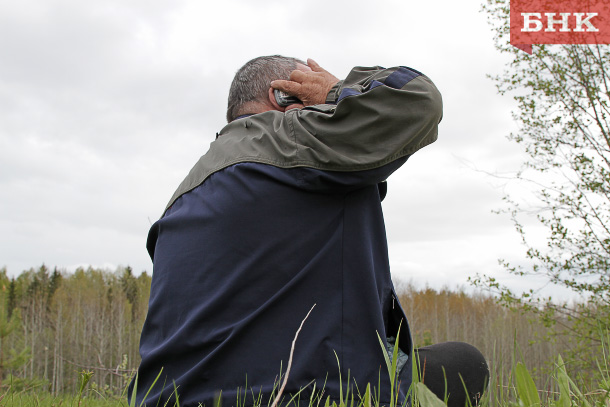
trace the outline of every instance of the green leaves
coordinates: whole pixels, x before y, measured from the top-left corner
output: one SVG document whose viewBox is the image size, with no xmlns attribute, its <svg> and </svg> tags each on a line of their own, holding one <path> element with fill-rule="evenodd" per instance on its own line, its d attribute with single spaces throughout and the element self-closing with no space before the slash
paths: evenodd
<svg viewBox="0 0 610 407">
<path fill-rule="evenodd" d="M 420 383 L 416 383 L 416 390 L 418 399 L 421 406 L 430 407 L 446 407 L 446 404 L 441 400 L 430 390 L 423 383 L 419 382 Z"/>
<path fill-rule="evenodd" d="M 392 359 L 390 361 L 386 347 L 378 332 L 377 334 L 378 338 L 387 367 L 390 380 L 390 407 L 394 407 L 397 405 L 398 391 L 396 384 L 397 378 L 399 373 L 401 373 L 397 371 L 398 357 L 399 345 L 400 333 L 402 324 L 402 320 L 399 325 L 398 330 L 396 334 L 396 338 L 393 349 Z"/>
<path fill-rule="evenodd" d="M 541 403 L 534 381 L 524 365 L 519 361 L 515 367 L 515 376 L 517 392 L 520 406 L 527 407 L 540 407 Z"/>
<path fill-rule="evenodd" d="M 500 94 L 512 96 L 518 106 L 512 115 L 519 126 L 518 132 L 508 135 L 508 139 L 522 146 L 526 155 L 521 167 L 515 171 L 512 181 L 528 192 L 527 199 L 517 193 L 504 197 L 508 207 L 503 211 L 510 214 L 516 231 L 520 235 L 525 246 L 524 257 L 528 263 L 516 265 L 504 262 L 506 270 L 519 277 L 538 276 L 542 286 L 555 285 L 570 291 L 577 297 L 584 299 L 582 303 L 567 307 L 549 299 L 539 298 L 537 287 L 522 295 L 513 293 L 497 281 L 478 281 L 478 285 L 498 294 L 502 302 L 515 309 L 524 307 L 538 315 L 540 321 L 553 328 L 556 336 L 573 336 L 577 338 L 572 351 L 565 355 L 574 367 L 577 362 L 583 370 L 595 368 L 595 356 L 600 354 L 601 339 L 599 333 L 610 329 L 610 176 L 610 45 L 536 45 L 531 56 L 510 45 L 508 40 L 509 0 L 488 0 L 484 7 L 496 36 L 496 49 L 512 56 L 503 73 L 492 76 Z"/>
<path fill-rule="evenodd" d="M 558 358 L 557 371 L 557 380 L 558 386 L 560 390 L 560 397 L 556 404 L 557 407 L 571 407 L 570 394 L 570 389 L 569 382 L 570 380 L 566 371 L 565 365 L 561 356 L 559 354 Z"/>
<path fill-rule="evenodd" d="M 81 405 L 82 396 L 85 389 L 90 380 L 94 373 L 91 371 L 82 371 L 79 375 L 79 386 L 77 402 L 77 406 Z"/>
<path fill-rule="evenodd" d="M 540 398 L 538 389 L 537 389 L 531 376 L 525 366 L 521 363 L 517 363 L 514 370 L 518 406 L 523 407 L 570 407 L 574 406 L 583 407 L 593 407 L 588 398 L 595 395 L 605 394 L 603 390 L 598 392 L 590 392 L 587 394 L 583 394 L 568 375 L 563 358 L 559 355 L 557 359 L 554 379 L 559 390 L 559 397 L 555 399 L 551 398 L 543 403 Z M 608 396 L 597 399 L 594 406 L 604 406 L 608 400 Z M 603 380 L 600 384 L 602 386 Z"/>
</svg>

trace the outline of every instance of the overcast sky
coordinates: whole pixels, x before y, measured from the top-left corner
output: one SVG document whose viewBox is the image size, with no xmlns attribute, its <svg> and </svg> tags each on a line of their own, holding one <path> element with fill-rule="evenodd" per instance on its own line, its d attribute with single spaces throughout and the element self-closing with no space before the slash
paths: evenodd
<svg viewBox="0 0 610 407">
<path fill-rule="evenodd" d="M 511 117 L 512 99 L 498 95 L 487 74 L 499 74 L 507 59 L 493 48 L 493 35 L 477 1 L 442 0 L 430 2 L 382 0 L 372 3 L 359 0 L 290 2 L 283 1 L 113 0 L 85 2 L 81 0 L 24 0 L 0 2 L 0 262 L 12 276 L 43 263 L 68 270 L 87 265 L 110 268 L 129 265 L 137 272 L 153 270 L 144 245 L 149 227 L 161 214 L 174 190 L 224 125 L 227 92 L 234 72 L 252 57 L 277 53 L 303 58 L 311 57 L 340 78 L 356 65 L 410 66 L 427 74 L 436 83 L 444 97 L 444 114 L 438 142 L 417 153 L 389 179 L 389 190 L 384 205 L 394 279 L 437 288 L 467 286 L 467 278 L 478 273 L 493 274 L 517 290 L 532 287 L 532 281 L 512 278 L 498 264 L 499 257 L 523 264 L 524 250 L 508 216 L 491 213 L 503 207 L 502 197 L 512 184 L 488 174 L 516 171 L 523 157 L 519 147 L 504 138 L 515 126 Z"/>
</svg>

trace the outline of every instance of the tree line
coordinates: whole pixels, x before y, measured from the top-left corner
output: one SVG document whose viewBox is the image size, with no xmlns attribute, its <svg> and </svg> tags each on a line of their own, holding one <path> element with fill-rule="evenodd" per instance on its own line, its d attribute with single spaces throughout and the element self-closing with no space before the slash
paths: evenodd
<svg viewBox="0 0 610 407">
<path fill-rule="evenodd" d="M 583 350 L 581 332 L 577 329 L 578 322 L 568 315 L 558 314 L 549 308 L 532 311 L 530 306 L 505 306 L 502 298 L 484 291 L 466 292 L 461 290 L 418 288 L 411 283 L 396 282 L 401 304 L 406 313 L 416 347 L 447 341 L 462 341 L 474 345 L 482 352 L 489 364 L 491 377 L 490 385 L 495 386 L 494 392 L 512 393 L 508 388 L 514 373 L 515 363 L 522 362 L 532 374 L 538 388 L 553 392 L 560 391 L 548 378 L 556 373 L 556 363 L 560 354 L 566 363 L 566 369 L 571 377 L 579 384 L 588 388 L 600 379 L 600 366 L 604 366 L 603 351 L 598 345 Z M 573 307 L 584 308 L 594 305 L 585 302 L 568 304 Z M 556 325 L 564 326 L 567 333 L 557 336 Z M 546 314 L 549 321 L 540 321 L 539 314 Z M 567 304 L 554 303 L 557 308 Z"/>
<path fill-rule="evenodd" d="M 130 267 L 120 267 L 113 271 L 82 267 L 71 273 L 42 266 L 22 272 L 17 278 L 9 278 L 6 269 L 0 269 L 0 386 L 17 390 L 32 388 L 48 391 L 56 395 L 64 393 L 74 394 L 77 389 L 79 372 L 90 371 L 94 373 L 90 383 L 95 390 L 105 395 L 122 395 L 139 363 L 138 344 L 147 309 L 151 278 L 145 271 L 136 277 Z M 558 354 L 568 354 L 570 347 L 569 341 L 548 340 L 549 331 L 543 324 L 531 323 L 527 313 L 509 309 L 497 304 L 497 299 L 487 294 L 426 288 L 420 289 L 411 284 L 397 282 L 397 291 L 408 318 L 416 346 L 454 340 L 468 342 L 478 347 L 489 361 L 494 378 L 508 378 L 515 359 L 524 360 L 530 371 L 542 373 L 549 369 Z M 542 374 L 539 385 L 545 385 Z M 595 355 L 588 355 L 590 360 L 595 360 Z M 575 373 L 582 377 L 582 369 Z M 501 379 L 493 382 L 501 386 Z"/>
<path fill-rule="evenodd" d="M 9 278 L 5 268 L 0 270 L 0 380 L 2 386 L 15 389 L 30 388 L 42 388 L 54 394 L 72 393 L 77 389 L 78 371 L 94 371 L 92 382 L 95 389 L 103 393 L 120 393 L 127 385 L 139 361 L 138 342 L 145 316 L 150 289 L 151 278 L 145 271 L 136 277 L 130 267 L 122 267 L 114 271 L 78 268 L 73 274 L 42 266 L 37 269 L 26 270 L 15 278 Z"/>
</svg>

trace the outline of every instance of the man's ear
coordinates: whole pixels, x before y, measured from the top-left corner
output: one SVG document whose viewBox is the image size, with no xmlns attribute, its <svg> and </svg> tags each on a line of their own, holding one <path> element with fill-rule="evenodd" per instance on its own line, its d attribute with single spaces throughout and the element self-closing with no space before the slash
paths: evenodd
<svg viewBox="0 0 610 407">
<path fill-rule="evenodd" d="M 270 104 L 273 106 L 274 110 L 277 110 L 283 112 L 287 109 L 284 107 L 279 106 L 275 98 L 274 92 L 274 88 L 270 87 L 268 92 L 268 96 Z"/>
</svg>

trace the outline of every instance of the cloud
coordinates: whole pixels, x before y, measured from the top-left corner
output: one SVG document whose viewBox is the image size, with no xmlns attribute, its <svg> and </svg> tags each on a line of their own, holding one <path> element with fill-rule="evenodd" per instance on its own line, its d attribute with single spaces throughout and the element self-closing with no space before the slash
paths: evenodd
<svg viewBox="0 0 610 407">
<path fill-rule="evenodd" d="M 89 3 L 76 0 L 25 1 L 0 3 L 0 187 L 4 193 L 0 205 L 0 261 L 12 274 L 41 263 L 68 268 L 83 264 L 132 265 L 135 270 L 152 269 L 144 247 L 149 224 L 157 219 L 174 190 L 223 126 L 228 87 L 235 71 L 252 57 L 277 53 L 305 58 L 312 57 L 338 76 L 345 76 L 353 65 L 409 65 L 430 75 L 444 95 L 445 113 L 438 142 L 413 156 L 389 181 L 389 195 L 384 203 L 393 267 L 401 275 L 437 281 L 496 268 L 496 259 L 514 235 L 507 219 L 490 213 L 500 205 L 501 185 L 473 168 L 491 172 L 512 170 L 522 157 L 504 138 L 512 130 L 511 101 L 498 96 L 486 73 L 498 73 L 506 61 L 493 50 L 491 33 L 477 4 L 446 1 L 433 4 L 386 0 L 373 4 L 359 0 L 349 4 L 314 0 L 306 3 L 226 1 L 221 2 L 141 0 Z"/>
</svg>

